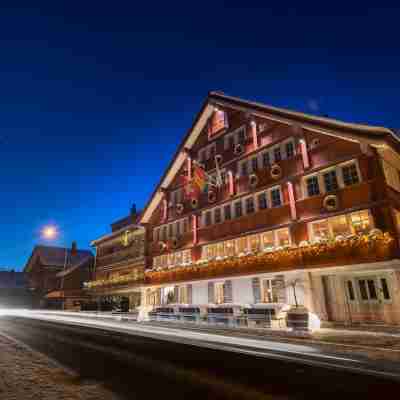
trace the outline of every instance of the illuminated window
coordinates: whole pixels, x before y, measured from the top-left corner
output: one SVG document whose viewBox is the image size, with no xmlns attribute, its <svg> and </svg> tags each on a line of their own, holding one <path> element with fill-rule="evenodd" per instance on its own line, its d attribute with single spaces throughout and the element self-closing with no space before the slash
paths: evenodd
<svg viewBox="0 0 400 400">
<path fill-rule="evenodd" d="M 318 176 L 314 176 L 307 178 L 306 181 L 307 192 L 308 196 L 312 196 L 319 195 L 320 193 L 318 178 Z"/>
<path fill-rule="evenodd" d="M 175 265 L 181 265 L 183 260 L 183 256 L 182 252 L 178 252 L 176 253 L 175 254 Z"/>
<path fill-rule="evenodd" d="M 260 250 L 260 235 L 254 235 L 250 236 L 250 250 L 256 252 Z"/>
<path fill-rule="evenodd" d="M 220 304 L 224 303 L 224 284 L 223 282 L 219 282 L 214 284 L 214 292 L 215 302 L 216 304 Z"/>
<path fill-rule="evenodd" d="M 263 279 L 261 287 L 262 293 L 261 298 L 262 296 L 262 301 L 266 303 L 277 303 L 278 301 L 278 296 L 277 289 L 273 284 L 272 280 L 270 279 Z"/>
<path fill-rule="evenodd" d="M 325 239 L 326 239 L 330 237 L 330 232 L 329 227 L 328 220 L 323 220 L 319 221 L 316 221 L 311 224 L 312 228 L 312 236 L 314 240 Z"/>
<path fill-rule="evenodd" d="M 275 245 L 274 235 L 273 231 L 269 231 L 271 232 L 265 232 L 261 235 L 262 239 L 262 246 L 264 249 L 269 248 L 273 248 Z"/>
<path fill-rule="evenodd" d="M 183 263 L 187 263 L 185 264 L 191 263 L 192 259 L 191 261 L 191 250 L 185 250 L 181 253 L 183 253 L 183 257 L 182 259 Z"/>
<path fill-rule="evenodd" d="M 248 248 L 248 242 L 247 237 L 244 237 L 236 239 L 236 247 L 238 254 L 247 252 Z"/>
<path fill-rule="evenodd" d="M 348 186 L 359 183 L 359 178 L 357 168 L 355 163 L 351 163 L 353 164 L 346 165 L 342 167 L 343 181 L 345 186 Z"/>
<path fill-rule="evenodd" d="M 183 304 L 187 304 L 188 302 L 188 290 L 187 285 L 186 285 L 179 287 L 179 303 Z"/>
<path fill-rule="evenodd" d="M 290 239 L 289 230 L 288 228 L 284 228 L 284 229 L 277 230 L 276 233 L 277 245 L 280 246 L 285 246 L 290 245 Z"/>
<path fill-rule="evenodd" d="M 329 217 L 329 222 L 332 232 L 333 237 L 336 237 L 340 235 L 344 235 L 344 236 L 348 235 L 352 233 L 346 217 L 345 215 L 340 215 L 342 216 L 338 216 L 330 218 Z"/>
<path fill-rule="evenodd" d="M 217 257 L 223 257 L 225 254 L 225 249 L 224 244 L 225 243 L 221 242 L 216 245 L 217 249 Z"/>
<path fill-rule="evenodd" d="M 225 243 L 225 254 L 230 257 L 234 256 L 236 253 L 235 249 L 235 245 L 234 241 L 228 241 L 226 242 Z"/>
<path fill-rule="evenodd" d="M 355 233 L 358 234 L 367 233 L 371 228 L 371 222 L 369 213 L 367 210 L 365 210 L 357 212 L 350 214 L 350 221 Z"/>
<path fill-rule="evenodd" d="M 175 265 L 175 255 L 174 253 L 170 253 L 168 256 L 168 266 L 171 266 Z"/>
</svg>

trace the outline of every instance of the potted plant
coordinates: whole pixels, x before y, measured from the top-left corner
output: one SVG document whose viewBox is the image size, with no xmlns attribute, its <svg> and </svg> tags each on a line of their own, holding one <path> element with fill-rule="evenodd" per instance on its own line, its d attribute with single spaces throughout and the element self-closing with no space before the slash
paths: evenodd
<svg viewBox="0 0 400 400">
<path fill-rule="evenodd" d="M 295 277 L 287 282 L 286 287 L 289 287 L 292 291 L 295 304 L 287 311 L 286 319 L 287 325 L 290 328 L 294 331 L 309 331 L 309 314 L 308 310 L 304 305 L 300 305 L 298 301 L 298 295 L 297 290 L 298 286 L 303 282 L 299 277 Z"/>
</svg>

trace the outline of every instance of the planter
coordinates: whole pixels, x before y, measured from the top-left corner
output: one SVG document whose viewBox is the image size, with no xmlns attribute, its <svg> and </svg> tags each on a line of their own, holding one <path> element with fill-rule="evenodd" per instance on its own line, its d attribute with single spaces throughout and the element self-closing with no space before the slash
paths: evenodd
<svg viewBox="0 0 400 400">
<path fill-rule="evenodd" d="M 292 329 L 294 331 L 309 331 L 309 313 L 306 308 L 302 306 L 297 306 L 299 307 L 294 307 L 287 311 L 286 322 L 287 320 L 287 327 Z"/>
</svg>

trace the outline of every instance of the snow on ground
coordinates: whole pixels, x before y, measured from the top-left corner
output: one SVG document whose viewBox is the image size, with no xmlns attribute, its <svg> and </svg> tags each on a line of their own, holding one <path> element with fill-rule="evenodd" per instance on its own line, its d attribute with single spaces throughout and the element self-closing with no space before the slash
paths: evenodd
<svg viewBox="0 0 400 400">
<path fill-rule="evenodd" d="M 57 364 L 43 355 L 12 339 L 0 333 L 0 400 L 115 400 L 118 398 L 108 391 L 99 384 L 91 382 L 81 382 L 79 378 Z"/>
</svg>

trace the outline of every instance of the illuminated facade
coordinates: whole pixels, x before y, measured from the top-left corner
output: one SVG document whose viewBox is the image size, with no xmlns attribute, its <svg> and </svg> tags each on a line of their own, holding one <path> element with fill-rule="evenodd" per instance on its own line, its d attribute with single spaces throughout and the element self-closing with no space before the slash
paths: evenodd
<svg viewBox="0 0 400 400">
<path fill-rule="evenodd" d="M 144 306 L 150 309 L 156 305 L 168 303 L 186 303 L 200 305 L 224 303 L 235 304 L 294 304 L 290 283 L 295 279 L 299 282 L 297 290 L 298 301 L 324 321 L 400 323 L 400 263 L 398 259 L 398 244 L 400 216 L 400 142 L 390 129 L 351 124 L 270 107 L 212 92 L 208 97 L 144 211 L 140 221 L 146 225 L 149 258 L 143 291 Z M 208 175 L 223 182 L 219 187 L 210 186 L 194 200 L 185 196 L 181 175 L 191 178 L 195 165 L 201 165 Z"/>
<path fill-rule="evenodd" d="M 86 283 L 87 292 L 91 294 L 95 304 L 92 304 L 92 308 L 99 308 L 106 311 L 116 310 L 131 311 L 140 305 L 141 292 L 137 285 L 143 280 L 143 276 L 145 264 L 145 229 L 137 223 L 139 216 L 136 211 L 136 207 L 133 207 L 129 216 L 117 221 L 111 225 L 112 232 L 111 233 L 93 241 L 91 244 L 95 247 L 96 252 L 94 280 Z"/>
</svg>

